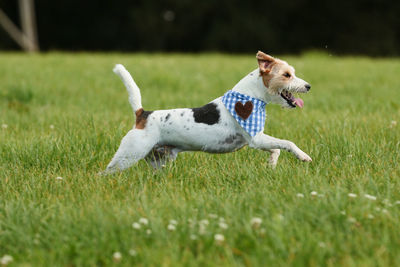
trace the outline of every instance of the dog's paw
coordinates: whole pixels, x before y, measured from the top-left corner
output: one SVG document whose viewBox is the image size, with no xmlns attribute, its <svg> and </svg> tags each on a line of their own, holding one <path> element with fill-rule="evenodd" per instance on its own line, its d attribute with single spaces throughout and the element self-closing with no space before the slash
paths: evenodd
<svg viewBox="0 0 400 267">
<path fill-rule="evenodd" d="M 268 166 L 273 169 L 275 169 L 277 164 L 277 161 L 273 161 L 269 160 L 268 162 Z"/>
<path fill-rule="evenodd" d="M 312 160 L 312 158 L 305 153 L 304 152 L 300 152 L 302 153 L 297 154 L 298 159 L 304 162 L 311 162 Z"/>
</svg>

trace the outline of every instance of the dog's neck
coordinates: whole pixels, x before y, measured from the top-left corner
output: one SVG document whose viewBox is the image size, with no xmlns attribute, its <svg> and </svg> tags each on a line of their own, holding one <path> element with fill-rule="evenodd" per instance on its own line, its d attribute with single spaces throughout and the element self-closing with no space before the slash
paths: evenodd
<svg viewBox="0 0 400 267">
<path fill-rule="evenodd" d="M 267 103 L 267 104 L 271 102 L 273 96 L 269 95 L 261 77 L 259 68 L 257 68 L 246 76 L 235 85 L 232 90 L 261 100 Z"/>
</svg>

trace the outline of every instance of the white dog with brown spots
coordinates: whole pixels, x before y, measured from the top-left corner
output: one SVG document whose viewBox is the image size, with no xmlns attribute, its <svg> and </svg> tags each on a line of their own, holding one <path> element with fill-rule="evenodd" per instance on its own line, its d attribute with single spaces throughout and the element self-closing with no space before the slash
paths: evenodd
<svg viewBox="0 0 400 267">
<path fill-rule="evenodd" d="M 308 83 L 296 76 L 294 68 L 284 61 L 272 57 L 260 51 L 256 55 L 258 62 L 258 68 L 246 76 L 229 91 L 224 95 L 199 108 L 186 108 L 152 111 L 145 111 L 142 106 L 140 90 L 127 70 L 121 64 L 115 65 L 114 72 L 120 76 L 129 94 L 129 101 L 136 115 L 136 123 L 134 129 L 130 130 L 122 140 L 120 146 L 104 173 L 108 174 L 126 169 L 142 159 L 149 161 L 154 168 L 158 168 L 175 159 L 178 153 L 186 151 L 202 151 L 212 153 L 223 153 L 235 151 L 247 145 L 252 148 L 260 149 L 270 152 L 269 164 L 275 168 L 281 149 L 291 152 L 299 159 L 303 161 L 311 161 L 312 159 L 292 142 L 272 137 L 263 133 L 265 120 L 265 104 L 274 103 L 288 108 L 303 107 L 304 103 L 300 98 L 293 97 L 293 93 L 307 93 L 311 87 Z"/>
</svg>

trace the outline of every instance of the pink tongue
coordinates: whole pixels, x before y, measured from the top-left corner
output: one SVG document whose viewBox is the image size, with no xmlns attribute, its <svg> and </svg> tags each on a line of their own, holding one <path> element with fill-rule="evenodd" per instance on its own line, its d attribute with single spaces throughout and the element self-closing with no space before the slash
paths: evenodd
<svg viewBox="0 0 400 267">
<path fill-rule="evenodd" d="M 294 102 L 298 107 L 303 108 L 304 104 L 304 101 L 300 98 L 296 98 L 295 97 Z"/>
</svg>

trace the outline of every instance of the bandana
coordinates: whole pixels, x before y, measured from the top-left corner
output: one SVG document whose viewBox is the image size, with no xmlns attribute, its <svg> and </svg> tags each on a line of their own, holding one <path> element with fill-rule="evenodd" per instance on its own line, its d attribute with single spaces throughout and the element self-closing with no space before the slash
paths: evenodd
<svg viewBox="0 0 400 267">
<path fill-rule="evenodd" d="M 227 109 L 240 125 L 249 135 L 253 137 L 259 132 L 263 130 L 265 124 L 266 116 L 265 108 L 266 104 L 265 102 L 259 99 L 255 98 L 230 90 L 222 96 L 222 102 Z"/>
</svg>

